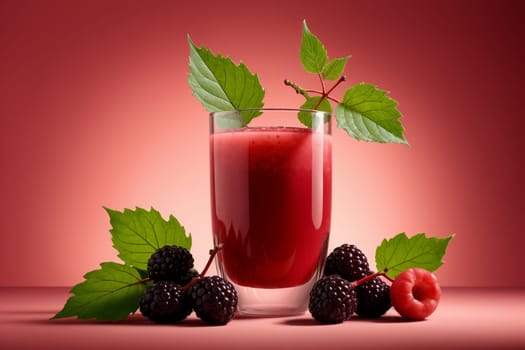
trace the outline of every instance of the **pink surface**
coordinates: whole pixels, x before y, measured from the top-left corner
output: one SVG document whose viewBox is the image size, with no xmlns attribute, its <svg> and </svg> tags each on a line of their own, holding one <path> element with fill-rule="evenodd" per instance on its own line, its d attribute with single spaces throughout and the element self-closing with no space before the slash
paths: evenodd
<svg viewBox="0 0 525 350">
<path fill-rule="evenodd" d="M 317 88 L 316 78 L 303 73 L 298 57 L 302 19 L 307 18 L 310 29 L 322 39 L 332 57 L 352 54 L 347 71 L 350 84 L 366 80 L 392 92 L 403 114 L 410 146 L 358 143 L 336 129 L 333 138 L 334 195 L 330 249 L 343 243 L 357 243 L 373 261 L 373 251 L 382 239 L 403 231 L 412 234 L 423 231 L 440 237 L 456 232 L 443 268 L 436 273 L 444 286 L 525 286 L 525 279 L 516 278 L 515 268 L 522 266 L 523 228 L 523 97 L 525 34 L 523 1 L 300 1 L 265 1 L 247 5 L 247 1 L 23 1 L 5 0 L 0 3 L 0 210 L 1 216 L 0 285 L 73 285 L 102 261 L 118 260 L 110 242 L 109 221 L 101 206 L 117 209 L 153 206 L 165 215 L 174 214 L 193 235 L 197 266 L 203 266 L 211 244 L 208 161 L 208 117 L 187 86 L 188 54 L 186 36 L 189 32 L 196 43 L 243 61 L 259 75 L 267 92 L 266 107 L 297 107 L 302 99 L 281 82 L 286 78 Z M 128 329 L 115 327 L 116 334 Z"/>
<path fill-rule="evenodd" d="M 59 349 L 210 349 L 406 349 L 525 349 L 525 335 L 523 331 L 523 315 L 525 311 L 525 289 L 507 289 L 445 288 L 438 309 L 427 320 L 418 322 L 405 322 L 392 309 L 379 321 L 368 321 L 355 318 L 338 325 L 319 325 L 308 314 L 298 317 L 276 318 L 235 318 L 225 326 L 206 326 L 192 314 L 190 318 L 177 325 L 156 325 L 138 315 L 116 324 L 69 319 L 52 321 L 48 320 L 61 306 L 68 294 L 65 288 L 0 288 L 0 334 L 2 349 L 54 348 Z"/>
</svg>

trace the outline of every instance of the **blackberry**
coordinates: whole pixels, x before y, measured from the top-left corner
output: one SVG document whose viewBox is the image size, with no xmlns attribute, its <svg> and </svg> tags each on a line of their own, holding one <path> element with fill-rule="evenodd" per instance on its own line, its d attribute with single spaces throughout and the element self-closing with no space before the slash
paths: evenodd
<svg viewBox="0 0 525 350">
<path fill-rule="evenodd" d="M 361 284 L 355 288 L 357 295 L 358 302 L 356 312 L 360 317 L 367 318 L 376 318 L 380 317 L 388 311 L 391 307 L 390 292 L 390 286 L 377 277 L 362 284 Z"/>
<path fill-rule="evenodd" d="M 156 250 L 151 256 L 148 262 L 148 268 L 147 266 L 148 276 L 154 281 L 179 281 L 193 266 L 194 260 L 190 252 L 185 248 L 173 245 L 174 246 L 165 246 Z"/>
<path fill-rule="evenodd" d="M 369 267 L 368 260 L 361 250 L 356 247 L 355 245 L 343 244 L 332 251 L 326 259 L 324 271 L 325 276 L 336 274 L 351 282 L 365 277 L 371 273 Z"/>
<path fill-rule="evenodd" d="M 322 278 L 315 283 L 310 293 L 309 310 L 313 317 L 321 323 L 340 323 L 346 320 L 350 319 L 357 306 L 357 296 L 350 282 L 343 278 L 337 275 L 330 275 Z"/>
<path fill-rule="evenodd" d="M 189 294 L 193 308 L 200 319 L 207 323 L 221 325 L 228 323 L 233 317 L 237 307 L 238 297 L 236 290 L 232 284 L 219 276 L 204 277 L 197 281 L 192 287 Z"/>
<path fill-rule="evenodd" d="M 192 312 L 191 304 L 188 296 L 180 285 L 172 281 L 158 281 L 148 288 L 142 297 L 140 303 L 140 311 L 144 316 L 157 323 L 173 323 L 184 319 Z"/>
</svg>

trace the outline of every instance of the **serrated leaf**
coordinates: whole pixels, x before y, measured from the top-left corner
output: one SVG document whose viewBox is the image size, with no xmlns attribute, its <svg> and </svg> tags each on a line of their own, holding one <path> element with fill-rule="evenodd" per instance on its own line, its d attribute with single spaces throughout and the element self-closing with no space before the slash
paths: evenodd
<svg viewBox="0 0 525 350">
<path fill-rule="evenodd" d="M 209 50 L 203 47 L 196 47 L 189 36 L 188 41 L 190 49 L 190 59 L 189 64 L 190 68 L 189 79 L 189 84 L 193 91 L 193 95 L 198 99 L 208 112 L 214 112 L 241 109 L 256 108 L 263 108 L 264 91 L 256 74 L 251 73 L 245 64 L 241 62 L 239 65 L 235 65 L 230 58 L 220 55 L 215 55 Z M 261 114 L 257 110 L 250 113 L 244 113 L 245 121 L 247 125 L 251 119 Z"/>
<path fill-rule="evenodd" d="M 324 79 L 331 80 L 336 80 L 341 76 L 344 71 L 347 61 L 348 60 L 350 56 L 346 56 L 346 57 L 334 59 L 327 63 L 322 70 L 322 76 Z"/>
<path fill-rule="evenodd" d="M 313 97 L 308 97 L 305 102 L 300 108 L 304 110 L 313 110 L 313 109 L 317 110 L 332 113 L 332 108 L 329 102 L 325 97 L 318 106 L 319 100 L 322 98 L 319 96 L 315 96 Z M 301 123 L 310 128 L 312 127 L 312 113 L 305 111 L 300 111 L 298 114 L 298 118 L 301 122 Z"/>
<path fill-rule="evenodd" d="M 408 144 L 403 135 L 404 129 L 400 122 L 401 114 L 397 109 L 397 102 L 386 95 L 386 91 L 378 89 L 370 84 L 362 83 L 352 87 L 346 91 L 343 100 L 336 108 L 336 118 L 338 123 L 338 127 L 344 130 L 351 136 L 359 140 L 387 143 L 397 143 Z"/>
<path fill-rule="evenodd" d="M 137 270 L 131 267 L 111 262 L 105 262 L 100 265 L 100 269 L 89 272 L 84 275 L 85 281 L 73 287 L 71 291 L 74 295 L 69 298 L 61 311 L 56 314 L 53 319 L 63 318 L 76 316 L 80 319 L 87 319 L 94 318 L 98 320 L 102 320 L 117 321 L 125 318 L 131 313 L 135 312 L 139 306 L 140 300 L 146 289 L 146 285 L 138 283 L 141 279 Z"/>
<path fill-rule="evenodd" d="M 409 239 L 405 233 L 401 233 L 389 240 L 384 239 L 379 247 L 377 247 L 375 256 L 377 271 L 387 270 L 387 275 L 393 279 L 400 273 L 405 270 L 411 268 L 423 268 L 429 271 L 434 271 L 443 264 L 442 258 L 444 257 L 448 244 L 454 235 L 444 238 L 426 237 L 425 233 L 418 233 Z"/>
<path fill-rule="evenodd" d="M 314 73 L 321 73 L 328 59 L 326 50 L 321 42 L 309 29 L 305 21 L 303 21 L 302 40 L 300 52 L 300 56 L 301 62 L 304 68 L 307 72 Z"/>
<path fill-rule="evenodd" d="M 113 245 L 118 252 L 118 257 L 127 264 L 141 270 L 147 270 L 147 262 L 153 252 L 158 249 L 166 245 L 175 245 L 183 247 L 189 250 L 191 249 L 192 240 L 191 235 L 186 236 L 185 229 L 173 215 L 169 215 L 169 220 L 164 220 L 158 211 L 153 208 L 149 211 L 137 207 L 136 210 L 125 209 L 122 213 L 108 208 L 105 208 L 110 218 L 111 230 Z"/>
</svg>

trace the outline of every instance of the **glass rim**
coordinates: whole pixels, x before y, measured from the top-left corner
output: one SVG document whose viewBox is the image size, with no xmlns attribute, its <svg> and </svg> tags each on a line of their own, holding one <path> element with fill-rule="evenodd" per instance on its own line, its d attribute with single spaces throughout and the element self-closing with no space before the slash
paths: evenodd
<svg viewBox="0 0 525 350">
<path fill-rule="evenodd" d="M 326 116 L 332 116 L 332 113 L 324 111 L 311 109 L 293 108 L 268 107 L 267 107 L 263 107 L 259 108 L 244 108 L 221 111 L 209 112 L 210 117 L 225 115 L 232 113 L 248 112 L 259 111 L 263 112 L 266 111 L 272 111 L 295 112 L 304 112 L 323 115 Z"/>
</svg>

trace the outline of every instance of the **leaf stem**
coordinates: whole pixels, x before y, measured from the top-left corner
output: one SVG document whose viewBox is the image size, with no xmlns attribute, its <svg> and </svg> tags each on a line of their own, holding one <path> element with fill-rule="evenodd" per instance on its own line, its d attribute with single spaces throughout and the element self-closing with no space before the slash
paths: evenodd
<svg viewBox="0 0 525 350">
<path fill-rule="evenodd" d="M 297 94 L 302 94 L 306 99 L 310 98 L 309 93 L 319 94 L 321 97 L 313 109 L 316 110 L 320 105 L 323 99 L 327 99 L 338 104 L 341 103 L 339 100 L 334 98 L 329 95 L 339 84 L 346 80 L 346 76 L 341 76 L 331 88 L 327 91 L 323 80 L 321 74 L 319 74 L 320 82 L 321 80 L 322 91 L 316 90 L 305 89 L 300 86 L 296 83 L 290 80 L 286 79 L 284 80 L 284 84 L 291 87 L 295 90 Z"/>
<path fill-rule="evenodd" d="M 323 92 L 318 90 L 305 90 L 306 92 L 313 93 L 321 95 L 323 94 Z"/>
<path fill-rule="evenodd" d="M 153 280 L 149 277 L 147 277 L 145 278 L 130 284 L 125 287 L 129 287 L 137 285 L 144 284 L 145 284 Z"/>
<path fill-rule="evenodd" d="M 327 94 L 326 98 L 331 101 L 339 104 L 340 102 L 340 100 L 339 100 L 328 95 Z M 309 93 L 313 93 L 321 95 L 324 94 L 320 91 L 316 90 L 309 90 L 305 89 L 305 91 Z"/>
<path fill-rule="evenodd" d="M 324 96 L 329 95 L 326 93 L 326 89 L 325 85 L 323 77 L 322 79 L 322 74 L 320 73 L 318 73 L 318 75 L 322 88 L 322 95 Z"/>
<path fill-rule="evenodd" d="M 329 99 L 329 94 L 341 83 L 344 81 L 346 81 L 346 76 L 341 76 L 336 82 L 329 90 L 325 92 L 325 88 L 324 83 L 321 77 L 321 75 L 318 76 L 321 78 L 323 92 L 320 99 L 319 100 L 316 104 L 313 109 L 316 110 L 320 105 L 325 98 Z"/>
</svg>

